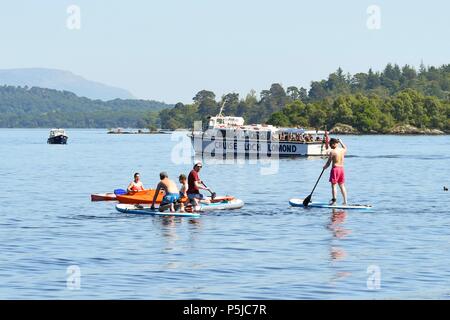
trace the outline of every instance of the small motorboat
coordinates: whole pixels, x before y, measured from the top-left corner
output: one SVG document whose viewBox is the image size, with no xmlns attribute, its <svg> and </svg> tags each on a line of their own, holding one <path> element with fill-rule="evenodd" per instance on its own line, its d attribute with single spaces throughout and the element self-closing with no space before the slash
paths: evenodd
<svg viewBox="0 0 450 320">
<path fill-rule="evenodd" d="M 67 144 L 68 137 L 66 134 L 64 129 L 51 129 L 48 140 L 47 141 L 48 144 Z"/>
</svg>

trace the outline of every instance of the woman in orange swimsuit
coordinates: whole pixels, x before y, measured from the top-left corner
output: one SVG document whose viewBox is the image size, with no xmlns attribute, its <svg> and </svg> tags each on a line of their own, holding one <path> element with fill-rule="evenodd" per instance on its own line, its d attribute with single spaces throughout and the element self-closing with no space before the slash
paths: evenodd
<svg viewBox="0 0 450 320">
<path fill-rule="evenodd" d="M 140 180 L 140 175 L 139 173 L 135 173 L 134 175 L 134 179 L 129 185 L 127 189 L 128 192 L 133 192 L 144 191 L 144 187 L 141 181 Z"/>
</svg>

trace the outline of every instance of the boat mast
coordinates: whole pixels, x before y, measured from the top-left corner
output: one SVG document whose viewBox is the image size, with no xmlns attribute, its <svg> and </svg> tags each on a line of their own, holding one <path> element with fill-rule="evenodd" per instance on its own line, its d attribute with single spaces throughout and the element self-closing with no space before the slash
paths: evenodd
<svg viewBox="0 0 450 320">
<path fill-rule="evenodd" d="M 221 107 L 218 115 L 216 116 L 219 117 L 223 117 L 222 112 L 226 102 L 226 99 L 224 99 L 224 100 Z"/>
</svg>

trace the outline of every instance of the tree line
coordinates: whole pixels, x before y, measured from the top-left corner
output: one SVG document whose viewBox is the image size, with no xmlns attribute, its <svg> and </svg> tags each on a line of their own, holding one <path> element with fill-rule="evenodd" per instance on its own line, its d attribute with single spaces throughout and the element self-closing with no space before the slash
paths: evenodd
<svg viewBox="0 0 450 320">
<path fill-rule="evenodd" d="M 93 100 L 77 96 L 71 92 L 32 87 L 0 86 L 0 127 L 53 127 L 106 128 L 119 127 L 176 129 L 181 128 L 192 128 L 194 121 L 201 120 L 206 125 L 209 117 L 217 114 L 223 104 L 223 114 L 244 117 L 246 123 L 267 123 L 279 126 L 290 127 L 298 126 L 318 129 L 331 128 L 337 124 L 347 124 L 364 133 L 373 132 L 387 132 L 393 127 L 399 124 L 407 124 L 422 128 L 433 128 L 450 132 L 450 65 L 424 67 L 423 63 L 418 70 L 408 65 L 402 66 L 389 64 L 380 72 L 375 72 L 371 69 L 366 73 L 357 73 L 353 75 L 346 73 L 340 68 L 321 81 L 312 81 L 309 88 L 290 86 L 285 88 L 279 83 L 272 84 L 269 89 L 263 90 L 258 94 L 253 90 L 242 98 L 236 93 L 229 93 L 217 98 L 214 92 L 206 90 L 200 90 L 189 104 L 177 103 L 175 106 L 152 100 L 124 100 L 118 99 L 109 101 Z"/>
<path fill-rule="evenodd" d="M 382 72 L 374 72 L 371 68 L 367 73 L 345 74 L 341 68 L 329 75 L 327 79 L 312 82 L 309 89 L 290 86 L 285 89 L 281 84 L 275 83 L 267 90 L 262 90 L 258 97 L 253 90 L 242 99 L 237 93 L 230 93 L 223 96 L 218 100 L 213 92 L 204 89 L 195 95 L 191 104 L 177 103 L 174 108 L 162 110 L 160 114 L 161 127 L 171 129 L 192 127 L 194 121 L 201 120 L 206 123 L 209 116 L 214 116 L 219 112 L 220 106 L 224 104 L 224 115 L 243 116 L 247 123 L 267 123 L 279 126 L 297 126 L 321 129 L 330 128 L 337 124 L 347 124 L 364 133 L 387 132 L 396 125 L 407 124 L 422 128 L 433 128 L 450 132 L 450 64 L 439 67 L 426 67 L 422 64 L 418 70 L 408 65 L 402 66 L 388 64 Z"/>
</svg>

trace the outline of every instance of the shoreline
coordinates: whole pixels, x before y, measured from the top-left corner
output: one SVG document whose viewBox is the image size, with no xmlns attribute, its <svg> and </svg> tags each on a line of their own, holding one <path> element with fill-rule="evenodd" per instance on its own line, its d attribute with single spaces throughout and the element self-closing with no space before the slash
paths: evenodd
<svg viewBox="0 0 450 320">
<path fill-rule="evenodd" d="M 358 132 L 360 131 L 353 132 L 337 131 L 329 130 L 330 135 L 337 135 L 360 136 L 373 136 L 377 135 L 384 136 L 390 135 L 395 136 L 446 136 L 450 135 L 450 132 L 442 131 L 438 133 L 414 132 L 406 132 L 402 133 L 394 132 Z M 65 130 L 105 130 L 105 134 L 114 135 L 121 135 L 160 134 L 169 134 L 173 132 L 186 131 L 191 131 L 188 129 L 164 130 L 153 132 L 144 131 L 142 132 L 130 132 L 110 133 L 107 128 L 79 127 L 66 127 Z M 50 130 L 52 127 L 0 127 L 0 130 Z M 131 129 L 134 130 L 140 130 L 138 129 Z"/>
<path fill-rule="evenodd" d="M 420 128 L 407 124 L 402 124 L 392 127 L 384 132 L 375 131 L 367 132 L 363 132 L 349 125 L 343 124 L 337 124 L 329 131 L 331 135 L 332 134 L 349 135 L 349 134 L 356 135 L 397 135 L 401 136 L 406 135 L 412 135 L 416 136 L 425 135 L 435 136 L 446 135 L 450 134 L 450 133 L 439 129 L 433 128 Z"/>
</svg>

